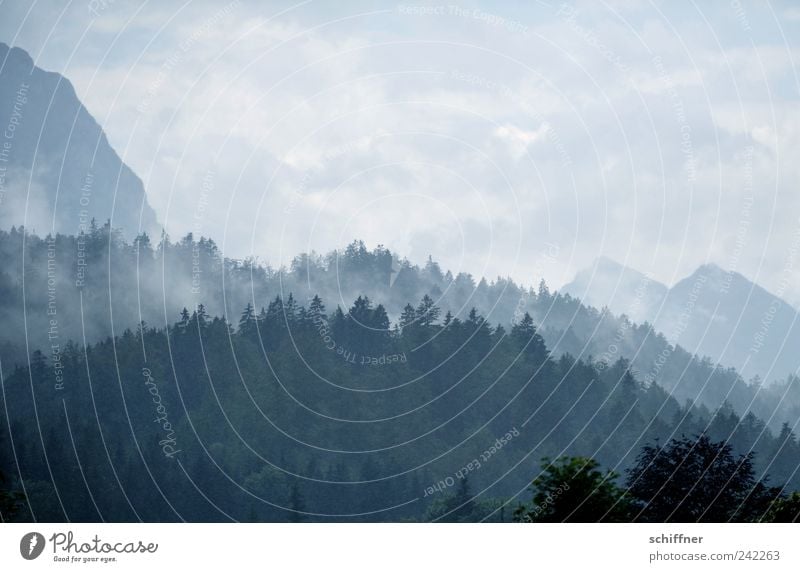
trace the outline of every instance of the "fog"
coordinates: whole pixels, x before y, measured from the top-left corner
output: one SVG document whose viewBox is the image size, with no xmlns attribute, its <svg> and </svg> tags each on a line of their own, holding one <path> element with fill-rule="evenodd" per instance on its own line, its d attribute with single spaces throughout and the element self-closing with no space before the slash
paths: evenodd
<svg viewBox="0 0 800 572">
<path fill-rule="evenodd" d="M 24 6 L 5 6 L 0 35 L 29 51 L 40 66 L 68 77 L 121 156 L 142 179 L 159 221 L 174 237 L 197 231 L 194 217 L 204 177 L 215 174 L 201 233 L 213 236 L 230 257 L 256 256 L 275 265 L 288 264 L 296 252 L 342 248 L 355 236 L 423 262 L 429 253 L 449 268 L 483 276 L 509 275 L 522 282 L 535 281 L 530 268 L 546 243 L 560 245 L 559 258 L 544 271 L 550 285 L 561 286 L 603 254 L 671 286 L 707 261 L 740 273 L 775 292 L 791 255 L 787 248 L 796 229 L 798 163 L 784 159 L 798 154 L 798 77 L 795 66 L 800 20 L 792 2 L 654 6 L 647 3 L 499 5 L 474 2 L 427 11 L 393 3 L 352 3 L 342 12 L 326 6 L 238 2 L 194 2 L 184 7 L 110 2 L 88 12 L 85 5 L 41 11 L 39 18 L 26 18 Z M 785 296 L 796 305 L 796 264 Z"/>
</svg>

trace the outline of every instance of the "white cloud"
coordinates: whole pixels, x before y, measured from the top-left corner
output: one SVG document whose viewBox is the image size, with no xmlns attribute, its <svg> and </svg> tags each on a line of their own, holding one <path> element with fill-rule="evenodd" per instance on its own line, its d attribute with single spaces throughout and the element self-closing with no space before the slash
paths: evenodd
<svg viewBox="0 0 800 572">
<path fill-rule="evenodd" d="M 0 25 L 4 37 L 30 50 L 41 51 L 40 65 L 65 73 L 125 159 L 146 182 L 149 198 L 174 237 L 193 229 L 193 215 L 203 177 L 213 170 L 215 183 L 203 229 L 235 256 L 254 254 L 276 263 L 310 247 L 323 251 L 357 237 L 384 244 L 420 262 L 431 252 L 448 266 L 490 276 L 510 274 L 532 284 L 531 263 L 546 241 L 560 245 L 560 259 L 544 270 L 556 286 L 600 254 L 610 255 L 670 283 L 709 259 L 728 266 L 745 196 L 757 193 L 750 232 L 736 269 L 774 289 L 787 257 L 780 247 L 795 230 L 790 213 L 800 211 L 800 198 L 793 190 L 800 168 L 791 158 L 800 153 L 796 34 L 783 46 L 776 26 L 746 4 L 747 30 L 728 5 L 690 9 L 636 2 L 617 2 L 611 11 L 595 3 L 581 3 L 571 17 L 554 6 L 485 8 L 523 25 L 511 29 L 468 17 L 399 15 L 395 5 L 269 7 L 244 1 L 207 26 L 223 4 L 195 2 L 175 16 L 176 7 L 161 4 L 136 13 L 137 5 L 118 2 L 92 23 L 77 9 L 56 24 L 55 19 L 20 24 L 20 14 Z M 742 185 L 742 152 L 751 146 L 752 189 Z M 70 62 L 71 51 L 89 23 L 92 27 Z M 794 9 L 783 9 L 781 26 L 790 26 Z"/>
<path fill-rule="evenodd" d="M 526 131 L 514 125 L 504 125 L 495 129 L 493 134 L 507 143 L 514 158 L 518 159 L 526 154 L 530 145 L 545 138 L 550 130 L 550 126 L 546 123 L 533 131 Z"/>
</svg>

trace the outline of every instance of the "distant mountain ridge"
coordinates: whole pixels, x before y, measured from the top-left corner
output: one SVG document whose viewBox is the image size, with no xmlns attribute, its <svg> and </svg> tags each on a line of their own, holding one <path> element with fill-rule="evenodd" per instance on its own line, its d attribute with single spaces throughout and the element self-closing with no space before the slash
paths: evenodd
<svg viewBox="0 0 800 572">
<path fill-rule="evenodd" d="M 737 272 L 727 271 L 713 263 L 702 265 L 690 275 L 670 287 L 648 278 L 643 274 L 607 258 L 599 258 L 592 266 L 577 273 L 575 279 L 562 288 L 561 292 L 579 298 L 589 305 L 599 308 L 606 306 L 614 313 L 627 315 L 636 322 L 648 322 L 665 335 L 670 342 L 679 344 L 692 353 L 704 355 L 725 366 L 734 367 L 747 377 L 759 376 L 763 380 L 779 379 L 795 373 L 800 363 L 793 349 L 800 346 L 800 325 L 797 311 L 789 304 Z"/>
<path fill-rule="evenodd" d="M 406 305 L 429 293 L 443 309 L 464 321 L 474 306 L 492 323 L 512 326 L 529 310 L 553 354 L 613 363 L 621 357 L 630 361 L 642 381 L 659 383 L 680 401 L 695 400 L 714 410 L 727 402 L 743 415 L 752 409 L 764 420 L 797 419 L 800 397 L 784 400 L 773 385 L 767 397 L 758 385 L 745 382 L 755 375 L 771 380 L 786 379 L 798 365 L 790 352 L 799 340 L 794 309 L 740 275 L 707 264 L 671 288 L 605 257 L 560 291 L 551 294 L 545 285 L 536 292 L 501 276 L 493 281 L 444 271 L 432 260 L 419 269 L 380 246 L 370 253 L 359 241 L 325 257 L 301 254 L 288 269 L 274 269 L 224 257 L 211 240 L 188 236 L 173 244 L 165 236 L 157 246 L 144 237 L 130 240 L 142 230 L 153 236 L 159 228 L 140 181 L 113 150 L 100 127 L 78 100 L 69 82 L 60 75 L 40 70 L 25 51 L 0 44 L 0 129 L 14 125 L 8 147 L 0 137 L 0 315 L 8 332 L 0 338 L 0 358 L 7 364 L 25 363 L 29 357 L 18 334 L 28 324 L 32 348 L 48 346 L 49 316 L 47 295 L 52 272 L 50 254 L 55 253 L 61 340 L 101 339 L 111 333 L 112 315 L 121 330 L 141 322 L 164 323 L 169 312 L 203 303 L 213 315 L 238 316 L 247 302 L 266 307 L 275 296 L 293 293 L 300 300 L 319 293 L 329 303 L 350 301 L 363 294 L 385 305 L 389 316 L 396 320 Z M 91 217 L 100 222 L 82 237 L 76 236 Z M 56 231 L 65 235 L 52 242 L 45 239 L 54 223 Z M 586 306 L 606 307 L 638 324 Z M 91 269 L 79 286 L 75 278 L 86 268 Z M 714 366 L 714 361 L 736 368 L 739 372 Z M 123 243 L 110 227 L 123 229 Z"/>
<path fill-rule="evenodd" d="M 86 229 L 93 217 L 100 224 L 110 219 L 114 228 L 119 228 L 127 238 L 133 238 L 141 231 L 157 233 L 159 229 L 155 213 L 147 202 L 142 182 L 122 160 L 110 145 L 102 129 L 79 100 L 71 83 L 61 75 L 38 68 L 25 50 L 0 43 L 0 128 L 2 135 L 0 146 L 0 226 L 24 225 L 42 234 L 53 231 L 74 234 Z"/>
<path fill-rule="evenodd" d="M 582 300 L 585 304 L 599 308 L 606 306 L 616 314 L 624 314 L 637 323 L 651 320 L 652 308 L 657 308 L 666 296 L 670 288 L 636 270 L 627 267 L 607 257 L 598 257 L 591 266 L 578 272 L 572 282 L 563 287 L 560 291 Z"/>
</svg>

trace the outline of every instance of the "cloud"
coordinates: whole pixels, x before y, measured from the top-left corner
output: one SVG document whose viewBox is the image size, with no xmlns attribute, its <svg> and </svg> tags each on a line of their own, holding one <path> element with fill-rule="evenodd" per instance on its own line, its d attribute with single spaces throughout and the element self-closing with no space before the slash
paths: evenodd
<svg viewBox="0 0 800 572">
<path fill-rule="evenodd" d="M 545 123 L 535 131 L 527 131 L 519 128 L 513 125 L 504 125 L 495 129 L 493 134 L 507 143 L 512 154 L 517 159 L 523 156 L 527 151 L 530 145 L 546 138 L 547 134 L 550 130 L 550 126 Z"/>
<path fill-rule="evenodd" d="M 422 262 L 430 252 L 448 266 L 484 275 L 511 275 L 529 284 L 539 282 L 530 268 L 545 243 L 559 244 L 559 259 L 542 271 L 556 287 L 599 255 L 609 255 L 670 284 L 708 260 L 729 266 L 731 249 L 741 250 L 736 269 L 772 288 L 780 281 L 787 254 L 781 248 L 793 231 L 800 198 L 790 190 L 797 179 L 798 127 L 797 35 L 779 33 L 793 22 L 793 8 L 784 8 L 777 23 L 763 17 L 747 2 L 739 13 L 726 5 L 693 8 L 635 2 L 519 7 L 469 4 L 497 18 L 400 14 L 395 4 L 353 4 L 337 9 L 312 5 L 194 2 L 187 7 L 114 3 L 94 21 L 78 10 L 36 24 L 10 11 L 0 33 L 40 56 L 39 64 L 67 74 L 122 156 L 145 181 L 149 197 L 173 237 L 192 230 L 202 182 L 211 172 L 215 182 L 202 228 L 235 256 L 254 254 L 277 264 L 310 247 L 323 251 L 361 237 Z M 757 196 L 746 244 L 735 245 L 742 207 L 749 195 Z M 747 155 L 753 185 L 742 184 L 742 157 Z"/>
</svg>

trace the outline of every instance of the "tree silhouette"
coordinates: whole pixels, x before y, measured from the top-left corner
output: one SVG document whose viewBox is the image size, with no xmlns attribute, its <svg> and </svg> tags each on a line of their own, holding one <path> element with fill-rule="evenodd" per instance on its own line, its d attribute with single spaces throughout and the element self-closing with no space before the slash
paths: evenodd
<svg viewBox="0 0 800 572">
<path fill-rule="evenodd" d="M 763 522 L 778 522 L 789 523 L 800 522 L 800 492 L 793 492 L 789 497 L 776 499 L 765 516 L 763 515 Z"/>
<path fill-rule="evenodd" d="M 658 444 L 645 446 L 637 458 L 635 465 L 628 470 L 627 484 L 631 495 L 639 501 L 637 520 L 656 522 L 711 522 L 746 521 L 755 513 L 768 511 L 770 500 L 777 496 L 777 491 L 755 480 L 751 453 L 735 456 L 730 445 L 724 442 L 713 442 L 706 434 L 693 438 L 672 439 L 665 447 Z"/>
<path fill-rule="evenodd" d="M 440 314 L 440 310 L 434 303 L 433 299 L 427 294 L 425 294 L 422 299 L 416 310 L 416 318 L 420 326 L 426 328 L 432 326 L 437 321 Z"/>
<path fill-rule="evenodd" d="M 7 488 L 10 484 L 8 479 L 1 470 L 0 473 L 0 523 L 13 521 L 22 510 L 25 503 L 25 497 L 23 493 L 15 489 Z"/>
<path fill-rule="evenodd" d="M 257 331 L 256 316 L 252 304 L 248 302 L 248 303 L 241 315 L 238 325 L 238 330 L 240 334 L 246 337 L 254 335 Z"/>
<path fill-rule="evenodd" d="M 514 512 L 514 520 L 520 522 L 623 522 L 629 519 L 631 512 L 631 503 L 624 490 L 615 484 L 618 475 L 610 471 L 603 474 L 599 469 L 599 465 L 594 459 L 579 457 L 570 457 L 551 461 L 546 458 L 542 460 L 543 472 L 533 480 L 531 488 L 533 495 L 532 504 L 520 505 Z"/>
</svg>

